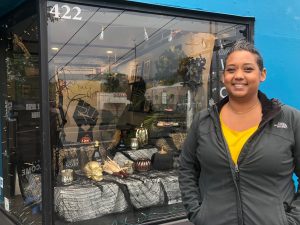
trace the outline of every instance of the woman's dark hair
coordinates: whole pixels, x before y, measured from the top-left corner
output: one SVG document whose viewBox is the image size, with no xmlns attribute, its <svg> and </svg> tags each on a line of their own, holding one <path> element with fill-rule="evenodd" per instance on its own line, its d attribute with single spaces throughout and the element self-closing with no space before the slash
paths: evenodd
<svg viewBox="0 0 300 225">
<path fill-rule="evenodd" d="M 263 59 L 261 55 L 257 49 L 255 48 L 253 44 L 245 40 L 238 40 L 238 41 L 234 43 L 234 44 L 230 49 L 225 58 L 225 68 L 226 66 L 227 60 L 230 54 L 236 51 L 247 51 L 252 53 L 256 55 L 257 57 L 257 63 L 260 70 L 261 71 L 262 71 L 264 67 L 263 63 Z"/>
</svg>

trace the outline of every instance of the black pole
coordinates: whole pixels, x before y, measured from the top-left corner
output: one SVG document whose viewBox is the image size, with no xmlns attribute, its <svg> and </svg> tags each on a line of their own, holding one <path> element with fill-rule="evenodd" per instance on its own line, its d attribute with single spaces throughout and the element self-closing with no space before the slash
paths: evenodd
<svg viewBox="0 0 300 225">
<path fill-rule="evenodd" d="M 36 0 L 38 6 L 39 20 L 39 43 L 40 75 L 40 90 L 41 100 L 40 104 L 41 126 L 41 138 L 42 160 L 42 219 L 43 225 L 53 225 L 53 201 L 52 168 L 51 169 L 52 161 L 52 157 L 50 145 L 50 121 L 49 98 L 49 91 L 48 68 L 48 51 L 47 28 L 47 0 Z"/>
</svg>

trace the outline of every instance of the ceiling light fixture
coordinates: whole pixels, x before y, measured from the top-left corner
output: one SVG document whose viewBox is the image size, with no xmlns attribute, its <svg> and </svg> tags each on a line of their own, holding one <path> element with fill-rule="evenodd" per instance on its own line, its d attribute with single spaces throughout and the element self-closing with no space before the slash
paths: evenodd
<svg viewBox="0 0 300 225">
<path fill-rule="evenodd" d="M 59 49 L 58 47 L 52 47 L 51 50 L 56 51 L 60 50 Z"/>
<path fill-rule="evenodd" d="M 110 50 L 109 50 L 105 52 L 108 54 L 112 54 L 114 52 Z"/>
</svg>

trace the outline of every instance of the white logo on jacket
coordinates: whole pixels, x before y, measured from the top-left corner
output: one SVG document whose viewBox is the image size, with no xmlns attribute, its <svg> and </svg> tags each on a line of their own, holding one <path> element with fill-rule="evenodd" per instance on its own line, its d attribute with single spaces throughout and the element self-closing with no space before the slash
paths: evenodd
<svg viewBox="0 0 300 225">
<path fill-rule="evenodd" d="M 275 127 L 280 128 L 287 129 L 288 127 L 286 123 L 282 122 L 278 122 L 278 123 L 274 125 Z"/>
</svg>

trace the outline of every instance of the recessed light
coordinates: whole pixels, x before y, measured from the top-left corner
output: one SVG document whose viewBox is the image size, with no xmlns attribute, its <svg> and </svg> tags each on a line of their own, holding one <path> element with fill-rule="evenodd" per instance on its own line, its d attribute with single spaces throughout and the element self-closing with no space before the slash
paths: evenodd
<svg viewBox="0 0 300 225">
<path fill-rule="evenodd" d="M 109 50 L 105 53 L 110 54 L 114 53 L 112 52 L 114 51 Z"/>
<path fill-rule="evenodd" d="M 58 51 L 60 49 L 57 47 L 52 47 L 51 49 L 54 51 Z"/>
</svg>

